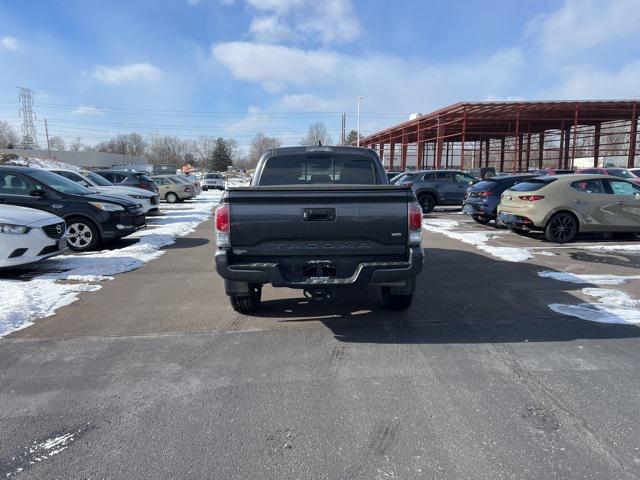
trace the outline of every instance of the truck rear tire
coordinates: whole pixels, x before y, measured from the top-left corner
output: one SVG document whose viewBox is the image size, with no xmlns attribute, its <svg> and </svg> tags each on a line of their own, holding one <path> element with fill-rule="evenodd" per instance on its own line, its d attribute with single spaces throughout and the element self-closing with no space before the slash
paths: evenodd
<svg viewBox="0 0 640 480">
<path fill-rule="evenodd" d="M 232 307 L 236 312 L 246 314 L 254 311 L 259 308 L 261 301 L 261 292 L 262 288 L 261 285 L 251 285 L 249 295 L 240 296 L 234 295 L 229 296 Z"/>
<path fill-rule="evenodd" d="M 409 308 L 412 302 L 413 294 L 391 294 L 389 287 L 382 287 L 382 294 L 383 300 L 385 304 L 388 309 L 401 311 Z"/>
</svg>

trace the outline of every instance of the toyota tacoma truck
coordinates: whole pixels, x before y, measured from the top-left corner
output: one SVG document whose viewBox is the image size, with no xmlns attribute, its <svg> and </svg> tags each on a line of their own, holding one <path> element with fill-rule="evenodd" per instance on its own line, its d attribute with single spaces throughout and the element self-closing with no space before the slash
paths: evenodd
<svg viewBox="0 0 640 480">
<path fill-rule="evenodd" d="M 410 306 L 415 288 L 415 278 L 422 270 L 423 252 L 421 247 L 422 211 L 410 187 L 390 185 L 379 157 L 372 149 L 331 146 L 275 148 L 261 157 L 249 187 L 236 187 L 227 189 L 215 213 L 215 223 L 217 247 L 215 258 L 217 272 L 224 278 L 226 292 L 235 311 L 245 313 L 255 310 L 260 306 L 262 285 L 303 289 L 305 296 L 314 299 L 330 299 L 340 288 L 373 286 L 379 287 L 386 305 L 391 309 L 402 310 Z"/>
</svg>

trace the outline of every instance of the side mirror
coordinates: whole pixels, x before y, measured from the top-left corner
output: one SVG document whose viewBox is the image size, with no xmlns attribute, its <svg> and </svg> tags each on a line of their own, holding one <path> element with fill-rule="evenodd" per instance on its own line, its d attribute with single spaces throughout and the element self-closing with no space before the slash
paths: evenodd
<svg viewBox="0 0 640 480">
<path fill-rule="evenodd" d="M 29 192 L 29 195 L 35 197 L 44 197 L 45 195 L 45 191 L 42 189 L 34 189 Z"/>
</svg>

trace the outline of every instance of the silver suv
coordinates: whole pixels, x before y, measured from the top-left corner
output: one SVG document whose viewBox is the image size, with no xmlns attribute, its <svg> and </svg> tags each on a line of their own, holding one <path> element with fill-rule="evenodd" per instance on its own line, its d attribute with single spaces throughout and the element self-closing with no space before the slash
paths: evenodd
<svg viewBox="0 0 640 480">
<path fill-rule="evenodd" d="M 209 188 L 214 189 L 225 190 L 225 185 L 224 176 L 220 173 L 206 173 L 203 178 L 202 183 L 202 189 L 206 192 Z"/>
</svg>

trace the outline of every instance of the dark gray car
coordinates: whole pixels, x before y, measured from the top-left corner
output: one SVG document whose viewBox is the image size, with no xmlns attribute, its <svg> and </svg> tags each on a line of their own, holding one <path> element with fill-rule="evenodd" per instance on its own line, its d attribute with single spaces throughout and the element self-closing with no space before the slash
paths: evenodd
<svg viewBox="0 0 640 480">
<path fill-rule="evenodd" d="M 397 185 L 411 185 L 414 192 L 425 214 L 432 211 L 435 206 L 442 205 L 462 205 L 466 190 L 472 185 L 478 182 L 478 179 L 464 172 L 455 170 L 419 170 L 421 171 L 408 172 L 402 177 L 394 182 Z"/>
</svg>

